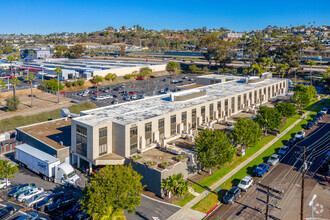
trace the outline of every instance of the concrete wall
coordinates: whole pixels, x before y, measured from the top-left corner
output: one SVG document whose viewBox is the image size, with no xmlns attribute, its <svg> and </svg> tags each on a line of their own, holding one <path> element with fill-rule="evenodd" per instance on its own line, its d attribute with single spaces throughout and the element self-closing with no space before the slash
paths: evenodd
<svg viewBox="0 0 330 220">
<path fill-rule="evenodd" d="M 126 67 L 118 68 L 103 70 L 98 70 L 93 72 L 93 75 L 97 75 L 105 77 L 108 73 L 113 73 L 117 75 L 118 76 L 123 76 L 127 74 L 131 74 L 134 71 L 138 71 L 142 68 L 144 67 L 148 67 L 153 70 L 152 71 L 152 72 L 156 72 L 165 71 L 166 69 L 166 64 L 161 64 L 157 65 L 153 65 L 147 66 L 148 65 L 136 67 Z"/>
</svg>

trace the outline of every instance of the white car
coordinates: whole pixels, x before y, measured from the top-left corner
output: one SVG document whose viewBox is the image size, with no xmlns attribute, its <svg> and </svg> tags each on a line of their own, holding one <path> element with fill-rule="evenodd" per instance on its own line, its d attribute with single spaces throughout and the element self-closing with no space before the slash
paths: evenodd
<svg viewBox="0 0 330 220">
<path fill-rule="evenodd" d="M 40 193 L 44 191 L 44 189 L 42 188 L 35 188 L 31 189 L 21 194 L 17 197 L 18 202 L 24 202 L 28 199 L 35 195 Z"/>
<path fill-rule="evenodd" d="M 304 131 L 300 131 L 296 133 L 295 136 L 296 139 L 303 139 L 305 136 L 305 132 Z"/>
<path fill-rule="evenodd" d="M 47 197 L 47 196 L 53 194 L 50 192 L 42 192 L 40 193 L 39 193 L 26 200 L 25 204 L 26 204 L 27 207 L 33 207 L 34 204 L 42 200 Z"/>
<path fill-rule="evenodd" d="M 267 162 L 269 165 L 274 166 L 278 163 L 281 157 L 279 154 L 275 154 L 271 155 Z"/>
<path fill-rule="evenodd" d="M 328 109 L 326 108 L 328 107 L 325 107 L 323 108 L 322 109 L 320 112 L 324 113 L 322 114 L 327 114 Z"/>
<path fill-rule="evenodd" d="M 238 185 L 238 188 L 242 189 L 241 190 L 246 192 L 248 188 L 252 186 L 253 184 L 253 178 L 250 176 L 245 176 L 240 182 Z"/>
<path fill-rule="evenodd" d="M 6 184 L 6 179 L 1 179 L 0 182 L 0 189 L 5 189 L 6 187 L 11 185 L 11 181 L 7 179 L 7 183 Z"/>
<path fill-rule="evenodd" d="M 289 147 L 287 146 L 283 146 L 283 148 L 282 146 L 278 152 L 278 154 L 284 155 L 289 151 Z"/>
</svg>

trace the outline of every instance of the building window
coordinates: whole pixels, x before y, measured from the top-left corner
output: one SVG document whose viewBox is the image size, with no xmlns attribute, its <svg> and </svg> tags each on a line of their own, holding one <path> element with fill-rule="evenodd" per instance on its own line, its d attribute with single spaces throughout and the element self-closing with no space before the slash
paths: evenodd
<svg viewBox="0 0 330 220">
<path fill-rule="evenodd" d="M 107 144 L 102 144 L 104 145 L 100 145 L 99 148 L 99 154 L 100 156 L 106 154 L 107 154 Z"/>
<path fill-rule="evenodd" d="M 213 121 L 213 117 L 214 113 L 213 115 L 214 108 L 214 104 L 210 104 L 209 107 L 209 116 L 211 121 Z"/>
<path fill-rule="evenodd" d="M 187 112 L 182 112 L 181 116 L 181 120 L 182 122 L 187 120 Z"/>
<path fill-rule="evenodd" d="M 254 93 L 254 102 L 256 105 L 257 101 L 257 90 L 255 90 Z"/>
<path fill-rule="evenodd" d="M 107 153 L 107 127 L 103 128 L 100 128 L 99 131 L 99 155 L 102 155 Z"/>
<path fill-rule="evenodd" d="M 247 104 L 247 94 L 244 94 L 243 99 L 244 105 L 248 105 Z M 245 107 L 246 107 L 247 106 L 245 106 Z"/>
<path fill-rule="evenodd" d="M 268 90 L 268 100 L 271 96 L 271 92 L 270 91 L 271 89 L 269 85 Z"/>
<path fill-rule="evenodd" d="M 192 109 L 192 128 L 195 129 L 196 129 L 196 109 Z"/>
<path fill-rule="evenodd" d="M 176 115 L 172 115 L 170 121 L 171 119 L 171 136 L 176 135 Z"/>
<path fill-rule="evenodd" d="M 164 119 L 159 119 L 158 122 L 159 136 L 160 140 L 161 139 L 165 137 L 164 130 Z"/>
<path fill-rule="evenodd" d="M 201 114 L 203 123 L 205 123 L 205 106 L 202 106 L 201 109 Z"/>
<path fill-rule="evenodd" d="M 232 97 L 231 100 L 231 110 L 233 114 L 235 111 L 235 97 Z"/>
<path fill-rule="evenodd" d="M 225 102 L 225 111 L 228 111 L 228 99 L 226 99 Z"/>
<path fill-rule="evenodd" d="M 133 154 L 137 152 L 138 146 L 138 129 L 137 127 L 134 127 L 130 128 L 130 154 Z"/>
<path fill-rule="evenodd" d="M 253 101 L 252 98 L 252 92 L 250 92 L 249 95 L 250 105 L 251 105 Z"/>
<path fill-rule="evenodd" d="M 150 123 L 146 123 L 145 126 L 145 130 L 146 134 L 147 132 L 151 132 L 152 128 L 152 124 Z"/>
<path fill-rule="evenodd" d="M 221 101 L 218 101 L 217 103 L 218 117 L 219 118 L 221 118 Z"/>
<path fill-rule="evenodd" d="M 87 157 L 87 128 L 83 127 L 84 126 L 77 125 L 76 128 L 76 149 L 77 153 L 83 156 Z"/>
<path fill-rule="evenodd" d="M 238 98 L 238 110 L 241 110 L 241 95 L 239 95 Z"/>
</svg>

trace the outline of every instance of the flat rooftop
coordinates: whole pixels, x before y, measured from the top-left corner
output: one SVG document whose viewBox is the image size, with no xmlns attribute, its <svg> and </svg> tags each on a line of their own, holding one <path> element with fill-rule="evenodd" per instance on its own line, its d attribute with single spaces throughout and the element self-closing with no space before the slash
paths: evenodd
<svg viewBox="0 0 330 220">
<path fill-rule="evenodd" d="M 215 100 L 246 92 L 258 88 L 274 83 L 285 80 L 286 79 L 268 78 L 260 82 L 247 84 L 243 82 L 244 77 L 230 76 L 233 80 L 226 82 L 203 86 L 197 89 L 206 89 L 206 95 L 184 101 L 170 101 L 170 94 L 155 96 L 139 100 L 99 108 L 91 110 L 83 111 L 84 116 L 72 119 L 79 122 L 93 126 L 96 125 L 109 123 L 111 121 L 124 125 L 134 123 L 155 117 L 171 113 L 191 107 L 199 105 Z M 176 93 L 186 92 L 184 90 Z"/>
<path fill-rule="evenodd" d="M 71 146 L 71 119 L 67 118 L 68 119 L 62 118 L 64 119 L 59 119 L 40 123 L 17 128 L 18 129 L 35 138 L 47 144 L 56 149 L 61 149 L 66 147 Z M 58 144 L 62 141 L 63 145 Z"/>
</svg>

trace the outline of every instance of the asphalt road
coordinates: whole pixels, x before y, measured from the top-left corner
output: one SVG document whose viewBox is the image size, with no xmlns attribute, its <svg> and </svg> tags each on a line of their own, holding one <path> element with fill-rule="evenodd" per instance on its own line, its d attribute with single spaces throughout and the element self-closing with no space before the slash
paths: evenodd
<svg viewBox="0 0 330 220">
<path fill-rule="evenodd" d="M 206 217 L 206 219 L 265 219 L 266 207 L 266 193 L 264 189 L 256 184 L 259 180 L 263 184 L 275 188 L 280 191 L 285 191 L 280 195 L 274 194 L 270 198 L 270 204 L 275 205 L 270 207 L 270 219 L 299 219 L 300 213 L 301 174 L 300 171 L 302 167 L 302 156 L 303 146 L 307 146 L 306 157 L 308 164 L 305 179 L 305 201 L 304 205 L 305 213 L 304 218 L 311 216 L 311 209 L 308 204 L 313 194 L 315 187 L 324 186 L 325 190 L 317 196 L 328 201 L 329 195 L 325 194 L 329 191 L 329 186 L 325 181 L 322 174 L 318 171 L 319 164 L 324 157 L 325 153 L 330 150 L 330 115 L 326 115 L 313 129 L 308 131 L 308 136 L 293 147 L 282 159 L 279 164 L 274 167 L 267 173 L 262 178 L 254 177 L 254 184 L 247 192 L 243 192 L 241 197 L 232 205 L 222 204 L 216 210 Z M 322 212 L 314 213 L 314 217 L 322 218 L 326 218 L 330 217 L 329 204 L 323 204 Z M 233 180 L 238 183 L 240 180 Z M 265 163 L 268 158 L 264 158 Z M 254 167 L 250 169 L 252 173 Z"/>
<path fill-rule="evenodd" d="M 84 90 L 66 93 L 65 96 L 76 100 L 82 101 L 86 101 L 88 100 L 93 102 L 100 107 L 110 105 L 113 100 L 117 99 L 119 103 L 126 102 L 123 95 L 122 91 L 133 92 L 139 97 L 139 95 L 145 94 L 145 96 L 149 96 L 158 95 L 160 90 L 164 89 L 168 86 L 168 92 L 176 90 L 177 86 L 180 86 L 189 84 L 194 83 L 197 75 L 195 74 L 171 74 L 173 75 L 161 76 L 144 80 L 137 80 L 129 81 L 122 83 L 112 84 L 108 86 L 100 87 L 98 89 L 98 96 L 103 96 L 107 94 L 115 95 L 118 97 L 102 100 L 95 100 L 91 99 L 96 95 L 88 94 L 88 96 L 84 97 L 77 95 L 80 91 L 86 91 Z M 101 92 L 100 90 L 105 87 L 111 90 L 107 93 Z M 182 81 L 182 83 L 172 83 L 173 80 Z M 118 91 L 113 90 L 117 87 L 119 87 Z M 123 89 L 121 86 L 123 83 L 125 86 Z M 96 91 L 96 88 L 92 90 Z M 162 80 L 166 79 L 166 81 Z"/>
</svg>

